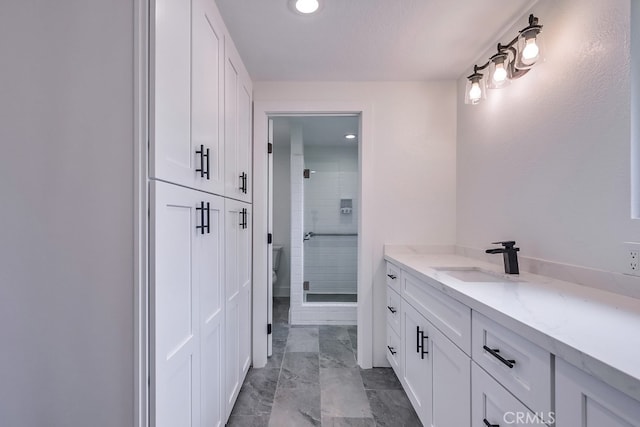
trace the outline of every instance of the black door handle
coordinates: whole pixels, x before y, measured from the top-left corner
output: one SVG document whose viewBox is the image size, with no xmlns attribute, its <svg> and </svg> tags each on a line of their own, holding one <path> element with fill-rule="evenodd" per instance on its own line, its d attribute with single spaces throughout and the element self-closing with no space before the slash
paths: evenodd
<svg viewBox="0 0 640 427">
<path fill-rule="evenodd" d="M 490 353 L 490 354 L 496 358 L 501 362 L 510 368 L 513 368 L 516 362 L 515 360 L 508 360 L 504 358 L 499 354 L 500 350 L 498 349 L 492 349 L 485 345 L 483 345 L 483 349 Z"/>
<path fill-rule="evenodd" d="M 200 156 L 200 166 L 196 170 L 197 173 L 200 173 L 200 177 L 204 178 L 209 179 L 209 169 L 210 163 L 209 159 L 210 149 L 207 147 L 205 151 L 204 145 L 201 144 L 199 149 L 195 153 Z"/>
<path fill-rule="evenodd" d="M 247 193 L 247 180 L 248 176 L 247 173 L 243 172 L 242 172 L 239 177 L 240 177 L 241 184 L 239 189 L 245 194 Z"/>
<path fill-rule="evenodd" d="M 427 346 L 425 344 L 425 339 L 428 339 L 428 336 L 424 334 L 424 332 L 420 330 L 419 326 L 416 327 L 417 331 L 417 347 L 416 352 L 421 354 L 420 355 L 422 360 L 427 353 L 428 355 L 428 350 L 426 350 Z"/>
<path fill-rule="evenodd" d="M 199 230 L 201 234 L 210 233 L 210 203 L 202 201 L 199 206 L 196 206 L 196 211 L 200 213 L 200 225 L 196 225 L 196 229 Z"/>
</svg>

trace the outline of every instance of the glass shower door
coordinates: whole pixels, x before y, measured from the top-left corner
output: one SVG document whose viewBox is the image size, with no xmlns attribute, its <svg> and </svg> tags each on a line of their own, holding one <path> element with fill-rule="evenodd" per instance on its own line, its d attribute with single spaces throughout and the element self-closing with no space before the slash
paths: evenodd
<svg viewBox="0 0 640 427">
<path fill-rule="evenodd" d="M 358 225 L 357 221 L 358 159 L 357 146 L 341 147 L 305 144 L 304 149 L 305 177 L 303 186 L 304 192 L 304 216 L 303 220 L 304 242 L 303 254 L 304 299 L 305 303 L 352 303 L 357 301 L 357 235 Z"/>
</svg>

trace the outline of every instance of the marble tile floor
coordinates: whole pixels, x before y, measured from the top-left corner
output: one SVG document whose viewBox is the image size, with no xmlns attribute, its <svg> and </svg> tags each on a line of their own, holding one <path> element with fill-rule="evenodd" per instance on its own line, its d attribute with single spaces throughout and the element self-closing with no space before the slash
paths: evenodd
<svg viewBox="0 0 640 427">
<path fill-rule="evenodd" d="M 356 362 L 356 350 L 357 338 L 355 326 L 291 326 L 287 324 L 288 298 L 275 298 L 274 305 L 273 355 L 265 368 L 249 370 L 227 425 L 235 427 L 293 427 L 316 426 L 330 427 L 355 426 L 359 427 L 380 426 L 400 427 L 422 426 L 399 382 L 391 368 L 360 369 Z"/>
</svg>

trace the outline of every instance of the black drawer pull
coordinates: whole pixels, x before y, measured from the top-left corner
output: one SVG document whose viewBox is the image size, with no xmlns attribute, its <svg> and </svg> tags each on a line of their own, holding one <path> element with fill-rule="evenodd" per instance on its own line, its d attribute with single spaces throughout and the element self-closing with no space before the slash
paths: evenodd
<svg viewBox="0 0 640 427">
<path fill-rule="evenodd" d="M 398 277 L 392 274 L 387 274 L 387 276 L 393 280 L 394 280 Z"/>
<path fill-rule="evenodd" d="M 485 350 L 504 364 L 510 368 L 513 368 L 516 362 L 515 360 L 508 360 L 504 358 L 499 354 L 498 354 L 500 350 L 498 349 L 492 349 L 485 345 L 483 347 L 484 351 Z"/>
<path fill-rule="evenodd" d="M 424 359 L 425 354 L 428 354 L 428 350 L 425 350 L 429 347 L 425 343 L 425 339 L 429 339 L 428 338 L 427 334 L 426 336 L 423 331 L 420 331 L 420 327 L 418 325 L 417 328 L 417 348 L 416 353 L 420 353 L 421 359 Z"/>
<path fill-rule="evenodd" d="M 389 346 L 387 346 L 388 349 L 391 354 L 394 355 L 398 352 L 396 351 L 395 351 L 393 347 Z"/>
<path fill-rule="evenodd" d="M 394 314 L 398 311 L 394 308 L 396 307 L 387 306 L 388 310 L 392 313 Z"/>
<path fill-rule="evenodd" d="M 491 424 L 486 418 L 484 419 L 483 420 L 483 421 L 486 427 L 500 427 L 499 424 Z"/>
</svg>

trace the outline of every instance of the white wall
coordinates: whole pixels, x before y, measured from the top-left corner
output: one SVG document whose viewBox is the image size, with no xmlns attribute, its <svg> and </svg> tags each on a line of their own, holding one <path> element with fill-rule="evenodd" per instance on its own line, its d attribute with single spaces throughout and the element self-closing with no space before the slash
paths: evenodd
<svg viewBox="0 0 640 427">
<path fill-rule="evenodd" d="M 0 16 L 0 51 L 2 55 L 0 90 L 0 284 L 0 426 L 129 426 L 133 424 L 134 352 L 133 311 L 133 2 L 127 0 L 103 1 L 3 1 Z"/>
<path fill-rule="evenodd" d="M 370 104 L 374 115 L 372 148 L 375 176 L 374 211 L 367 213 L 377 225 L 374 236 L 370 236 L 373 241 L 374 301 L 373 329 L 374 333 L 374 366 L 386 366 L 385 351 L 385 290 L 383 251 L 383 244 L 408 243 L 451 245 L 455 243 L 455 147 L 456 135 L 455 82 L 320 82 L 314 83 L 280 82 L 256 82 L 254 86 L 254 101 L 289 101 L 312 102 L 335 101 L 356 101 Z"/>
<path fill-rule="evenodd" d="M 640 223 L 630 219 L 630 109 L 629 56 L 629 0 L 561 0 L 540 2 L 531 10 L 540 18 L 546 41 L 546 61 L 506 89 L 488 93 L 488 100 L 477 106 L 464 105 L 464 77 L 458 81 L 457 224 L 459 246 L 475 248 L 488 248 L 491 242 L 504 239 L 516 240 L 523 256 L 611 271 L 623 271 L 624 254 L 622 241 L 640 240 Z M 524 16 L 503 40 L 509 39 L 528 22 Z"/>
<path fill-rule="evenodd" d="M 280 259 L 277 282 L 274 287 L 274 296 L 289 297 L 290 291 L 291 223 L 291 185 L 290 176 L 291 151 L 289 138 L 285 141 L 274 140 L 273 157 L 273 225 L 274 245 L 279 245 L 283 246 Z M 273 122 L 282 121 L 287 121 L 287 118 L 276 118 Z"/>
</svg>

